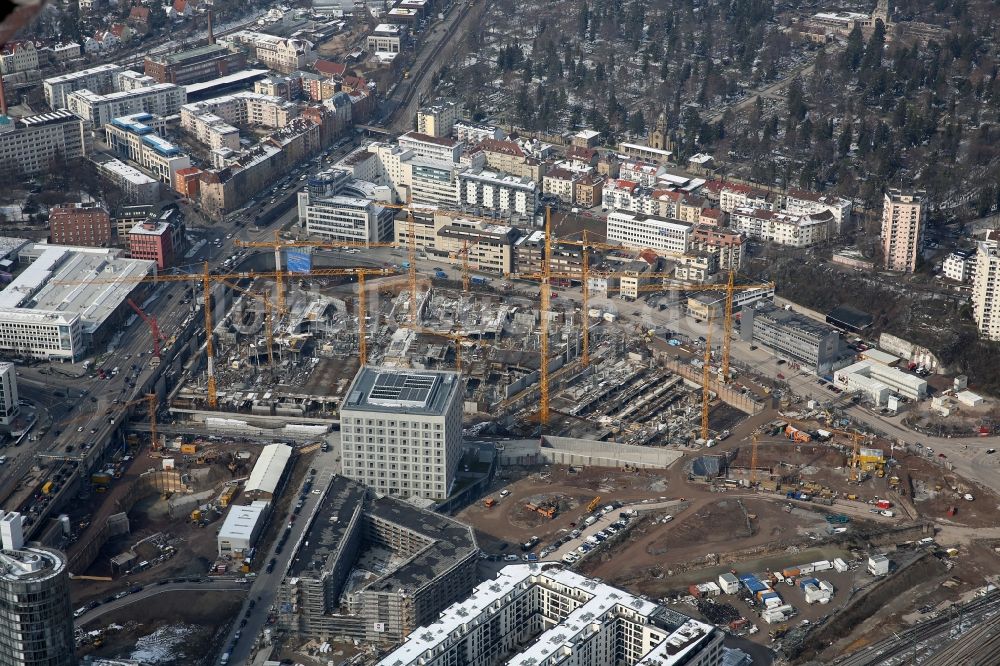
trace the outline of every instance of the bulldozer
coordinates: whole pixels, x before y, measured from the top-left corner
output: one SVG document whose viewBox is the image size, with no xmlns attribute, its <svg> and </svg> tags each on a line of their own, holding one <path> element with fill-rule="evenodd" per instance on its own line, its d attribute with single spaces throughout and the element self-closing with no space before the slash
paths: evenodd
<svg viewBox="0 0 1000 666">
<path fill-rule="evenodd" d="M 490 497 L 486 499 L 485 499 L 483 503 L 485 508 L 491 508 L 496 505 L 496 501 L 494 498 Z"/>
<path fill-rule="evenodd" d="M 527 510 L 536 512 L 545 517 L 550 519 L 554 518 L 557 512 L 556 508 L 552 506 L 541 506 L 530 503 L 524 504 Z"/>
</svg>

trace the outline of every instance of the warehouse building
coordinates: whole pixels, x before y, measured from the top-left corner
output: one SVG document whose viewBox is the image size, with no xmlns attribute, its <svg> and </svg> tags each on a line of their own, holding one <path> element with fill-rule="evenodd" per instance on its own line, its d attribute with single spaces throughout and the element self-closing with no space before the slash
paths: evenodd
<svg viewBox="0 0 1000 666">
<path fill-rule="evenodd" d="M 258 500 L 247 506 L 232 506 L 219 532 L 217 539 L 218 553 L 220 557 L 230 556 L 241 560 L 249 550 L 253 548 L 265 525 L 269 511 L 269 501 Z"/>
<path fill-rule="evenodd" d="M 48 360 L 77 360 L 92 346 L 113 335 L 131 312 L 125 301 L 142 286 L 133 280 L 153 273 L 155 266 L 154 262 L 122 258 L 120 249 L 73 247 L 39 244 L 27 244 L 18 251 L 19 262 L 29 264 L 0 294 L 0 349 L 15 355 Z"/>
<path fill-rule="evenodd" d="M 843 347 L 839 332 L 833 328 L 802 315 L 767 303 L 758 303 L 752 308 L 746 308 L 742 315 L 741 335 L 744 340 L 752 341 L 769 348 L 779 357 L 798 363 L 819 375 L 828 375 L 847 362 L 848 357 Z"/>
<path fill-rule="evenodd" d="M 462 447 L 462 420 L 464 385 L 460 374 L 453 372 L 417 371 L 367 366 L 360 369 L 347 392 L 340 412 L 344 475 L 369 486 L 379 493 L 401 497 L 416 496 L 438 500 L 447 498 L 454 484 Z M 371 446 L 376 439 L 381 446 Z"/>
<path fill-rule="evenodd" d="M 292 454 L 292 447 L 282 444 L 273 444 L 264 446 L 244 487 L 244 494 L 249 498 L 264 500 L 274 500 L 282 483 Z"/>
<path fill-rule="evenodd" d="M 365 486 L 340 476 L 335 476 L 318 509 L 307 533 L 303 535 L 279 589 L 279 627 L 304 639 L 326 640 L 345 637 L 383 645 L 399 643 L 407 634 L 431 623 L 444 608 L 468 595 L 478 579 L 476 573 L 479 551 L 473 529 L 441 514 L 418 508 L 405 501 L 385 496 L 379 497 Z M 350 584 L 357 563 L 368 549 L 375 548 L 383 559 L 387 550 L 392 554 L 387 570 L 360 586 Z"/>
<path fill-rule="evenodd" d="M 922 378 L 876 361 L 863 360 L 838 370 L 834 376 L 834 384 L 848 391 L 861 391 L 869 396 L 876 405 L 882 405 L 890 392 L 915 401 L 927 398 L 928 383 Z"/>
<path fill-rule="evenodd" d="M 405 643 L 379 661 L 377 666 L 449 666 L 460 663 L 469 666 L 568 664 L 579 666 L 633 665 L 638 666 L 715 666 L 723 664 L 723 633 L 712 626 L 658 604 L 568 570 L 521 564 L 504 567 L 494 579 L 480 584 L 468 598 L 447 608 L 437 621 L 410 634 Z"/>
</svg>

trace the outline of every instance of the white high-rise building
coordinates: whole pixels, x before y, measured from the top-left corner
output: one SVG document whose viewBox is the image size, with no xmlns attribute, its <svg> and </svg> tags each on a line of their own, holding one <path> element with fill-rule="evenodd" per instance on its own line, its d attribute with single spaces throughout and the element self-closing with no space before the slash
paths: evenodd
<svg viewBox="0 0 1000 666">
<path fill-rule="evenodd" d="M 480 584 L 467 599 L 447 607 L 436 622 L 413 632 L 403 644 L 380 660 L 377 666 L 492 666 L 503 664 L 514 666 L 569 664 L 576 666 L 717 666 L 723 663 L 723 633 L 713 626 L 608 585 L 567 570 L 537 565 L 508 565 L 493 579 Z"/>
<path fill-rule="evenodd" d="M 424 498 L 443 499 L 450 495 L 462 449 L 462 420 L 464 384 L 459 373 L 365 366 L 361 368 L 352 383 L 340 411 L 344 476 L 365 484 L 382 494 L 404 497 L 416 495 Z"/>
<path fill-rule="evenodd" d="M 973 280 L 973 312 L 981 337 L 993 340 L 1000 340 L 1000 251 L 995 240 L 989 239 L 978 244 L 975 260 L 975 270 Z"/>
<path fill-rule="evenodd" d="M 881 236 L 885 267 L 891 271 L 914 272 L 919 254 L 926 214 L 925 201 L 926 193 L 922 191 L 905 192 L 894 188 L 885 193 Z"/>
</svg>

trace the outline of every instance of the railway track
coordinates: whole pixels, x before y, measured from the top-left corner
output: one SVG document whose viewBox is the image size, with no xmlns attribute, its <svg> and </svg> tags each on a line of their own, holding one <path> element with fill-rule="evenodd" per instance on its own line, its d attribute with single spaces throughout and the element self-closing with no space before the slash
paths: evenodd
<svg viewBox="0 0 1000 666">
<path fill-rule="evenodd" d="M 930 656 L 931 661 L 921 660 L 924 665 L 945 666 L 968 666 L 976 664 L 995 664 L 1000 662 L 1000 591 L 994 591 L 986 596 L 963 605 L 953 607 L 945 614 L 917 625 L 833 662 L 833 666 L 897 666 L 914 663 L 917 655 Z M 974 656 L 964 656 L 969 650 Z M 971 628 L 982 622 L 982 627 Z"/>
</svg>

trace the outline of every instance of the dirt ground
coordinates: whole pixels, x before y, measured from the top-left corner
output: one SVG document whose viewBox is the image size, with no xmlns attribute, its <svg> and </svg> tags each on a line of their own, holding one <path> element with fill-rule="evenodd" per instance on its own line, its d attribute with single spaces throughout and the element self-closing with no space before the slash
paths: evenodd
<svg viewBox="0 0 1000 666">
<path fill-rule="evenodd" d="M 357 359 L 327 358 L 322 358 L 310 375 L 308 380 L 302 390 L 311 395 L 319 395 L 334 396 L 343 395 L 356 373 L 359 365 Z"/>
<path fill-rule="evenodd" d="M 546 544 L 556 534 L 567 530 L 586 514 L 589 503 L 597 496 L 601 497 L 601 506 L 617 501 L 626 502 L 647 499 L 668 499 L 668 484 L 662 471 L 644 470 L 633 472 L 596 468 L 585 469 L 571 474 L 567 466 L 551 466 L 541 473 L 535 473 L 504 486 L 502 480 L 488 497 L 493 497 L 497 502 L 496 506 L 487 509 L 481 501 L 464 508 L 456 517 L 476 528 L 485 551 L 499 552 L 509 549 L 499 545 L 506 542 L 509 546 L 526 541 L 532 536 L 537 536 Z M 524 505 L 529 502 L 537 504 L 558 503 L 559 513 L 552 520 L 527 510 Z M 501 498 L 499 491 L 505 487 L 511 494 Z"/>
<path fill-rule="evenodd" d="M 662 577 L 674 564 L 690 562 L 712 554 L 720 554 L 766 544 L 775 541 L 788 541 L 790 545 L 807 539 L 810 532 L 825 533 L 827 524 L 820 514 L 798 509 L 791 513 L 783 512 L 781 502 L 717 496 L 713 499 L 695 500 L 689 509 L 678 515 L 672 522 L 664 523 L 655 520 L 644 520 L 632 529 L 628 540 L 618 548 L 602 551 L 599 558 L 591 558 L 583 568 L 591 575 L 629 585 Z"/>
<path fill-rule="evenodd" d="M 212 664 L 218 641 L 222 639 L 226 627 L 239 610 L 243 597 L 242 593 L 216 592 L 210 595 L 197 592 L 178 592 L 161 593 L 147 603 L 130 605 L 109 613 L 84 629 L 90 631 L 116 625 L 121 629 L 105 631 L 102 645 L 96 648 L 88 647 L 78 652 L 78 656 L 88 655 L 105 658 L 135 658 L 146 664 L 161 666 L 199 666 Z"/>
</svg>

